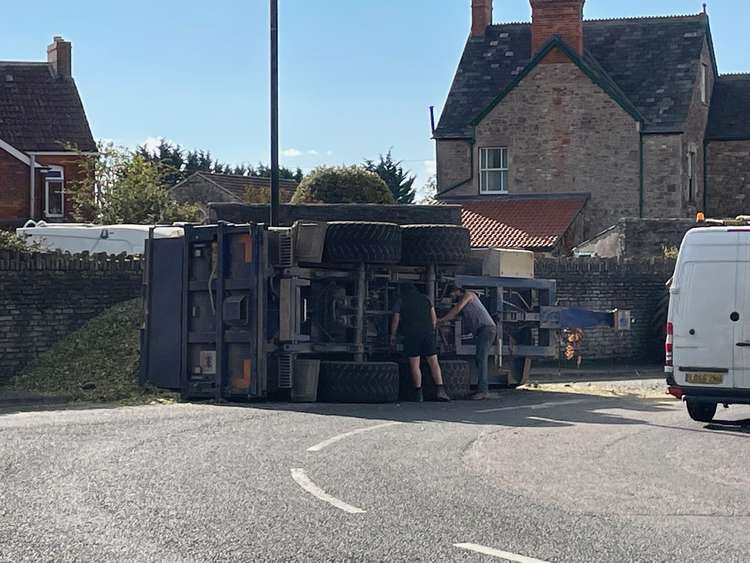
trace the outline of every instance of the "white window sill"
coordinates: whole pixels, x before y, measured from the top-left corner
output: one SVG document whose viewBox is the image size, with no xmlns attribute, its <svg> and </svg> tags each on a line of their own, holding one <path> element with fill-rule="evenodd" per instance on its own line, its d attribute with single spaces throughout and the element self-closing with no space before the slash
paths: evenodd
<svg viewBox="0 0 750 563">
<path fill-rule="evenodd" d="M 508 195 L 509 191 L 505 190 L 507 191 L 480 191 L 480 195 Z"/>
</svg>

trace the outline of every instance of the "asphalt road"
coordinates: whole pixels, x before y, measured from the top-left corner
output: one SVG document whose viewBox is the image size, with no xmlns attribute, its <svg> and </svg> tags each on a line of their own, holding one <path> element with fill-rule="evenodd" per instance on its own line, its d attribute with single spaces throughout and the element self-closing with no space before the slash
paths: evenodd
<svg viewBox="0 0 750 563">
<path fill-rule="evenodd" d="M 680 404 L 536 392 L 513 392 L 487 403 L 409 404 L 380 406 L 270 405 L 251 407 L 181 405 L 85 410 L 0 413 L 0 561 L 465 561 L 622 562 L 629 561 L 732 562 L 750 561 L 750 421 L 750 408 L 734 407 L 719 414 L 726 424 L 703 425 L 691 421 Z"/>
</svg>

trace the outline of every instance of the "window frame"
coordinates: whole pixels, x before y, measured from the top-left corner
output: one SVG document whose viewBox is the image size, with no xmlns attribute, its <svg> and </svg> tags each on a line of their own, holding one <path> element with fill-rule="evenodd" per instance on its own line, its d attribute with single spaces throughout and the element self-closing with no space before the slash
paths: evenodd
<svg viewBox="0 0 750 563">
<path fill-rule="evenodd" d="M 701 102 L 704 104 L 708 104 L 708 84 L 709 72 L 708 65 L 704 63 L 701 63 L 701 81 L 700 86 Z"/>
<path fill-rule="evenodd" d="M 509 193 L 509 150 L 507 146 L 492 146 L 488 147 L 479 147 L 479 191 L 480 195 L 501 195 Z M 484 172 L 500 172 L 502 190 L 491 190 L 485 189 L 483 178 Z M 501 152 L 500 158 L 501 168 L 482 168 L 482 158 L 483 154 L 487 154 L 491 151 L 497 151 L 505 151 L 503 159 L 503 152 Z M 505 168 L 501 167 L 504 161 L 506 164 Z"/>
<path fill-rule="evenodd" d="M 44 215 L 48 218 L 65 218 L 65 193 L 66 195 L 65 184 L 64 169 L 60 166 L 50 166 L 48 171 L 45 174 L 44 183 L 45 187 L 44 208 Z M 60 207 L 61 211 L 60 213 L 50 213 L 50 190 L 52 185 L 60 183 L 60 191 L 61 203 Z M 54 176 L 50 177 L 50 173 L 57 174 Z"/>
</svg>

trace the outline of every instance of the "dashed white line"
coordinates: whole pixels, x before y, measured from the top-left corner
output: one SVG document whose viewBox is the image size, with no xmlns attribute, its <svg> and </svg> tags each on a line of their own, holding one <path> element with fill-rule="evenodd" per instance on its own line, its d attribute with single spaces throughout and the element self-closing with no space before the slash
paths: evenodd
<svg viewBox="0 0 750 563">
<path fill-rule="evenodd" d="M 524 409 L 537 410 L 568 405 L 579 404 L 587 401 L 587 399 L 579 399 L 577 400 L 557 401 L 553 402 L 541 403 L 529 405 L 521 405 L 490 409 L 485 409 L 476 411 L 477 413 L 482 414 Z"/>
<path fill-rule="evenodd" d="M 402 424 L 399 422 L 389 422 L 359 429 L 352 431 L 340 434 L 317 444 L 307 449 L 308 452 L 318 452 L 331 445 L 346 438 L 363 433 Z"/>
<path fill-rule="evenodd" d="M 491 548 L 477 544 L 469 543 L 460 543 L 453 546 L 461 549 L 473 551 L 482 554 L 517 563 L 547 563 L 547 562 L 537 559 L 524 556 Z"/>
<path fill-rule="evenodd" d="M 345 512 L 352 514 L 358 514 L 365 513 L 364 510 L 348 504 L 328 494 L 309 479 L 304 470 L 300 468 L 291 469 L 292 477 L 303 489 L 317 498 Z"/>
</svg>

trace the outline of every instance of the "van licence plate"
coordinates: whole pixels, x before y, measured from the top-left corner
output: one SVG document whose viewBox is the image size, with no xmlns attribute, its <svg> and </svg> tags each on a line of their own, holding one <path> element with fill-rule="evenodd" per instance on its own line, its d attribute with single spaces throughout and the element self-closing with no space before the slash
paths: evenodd
<svg viewBox="0 0 750 563">
<path fill-rule="evenodd" d="M 687 373 L 686 378 L 687 383 L 694 384 L 721 385 L 723 381 L 723 373 L 695 372 L 690 372 L 692 373 Z"/>
</svg>

